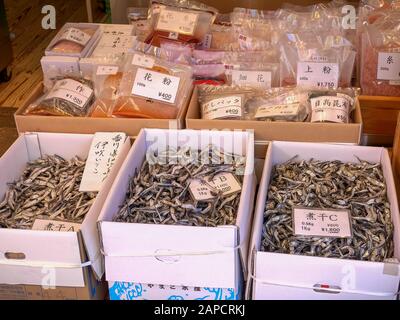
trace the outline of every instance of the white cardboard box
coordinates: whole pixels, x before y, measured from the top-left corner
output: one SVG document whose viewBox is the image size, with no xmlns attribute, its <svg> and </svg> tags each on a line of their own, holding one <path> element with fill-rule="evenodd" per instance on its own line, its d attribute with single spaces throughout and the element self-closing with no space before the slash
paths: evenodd
<svg viewBox="0 0 400 320">
<path fill-rule="evenodd" d="M 105 257 L 106 279 L 109 283 L 147 284 L 234 289 L 235 296 L 241 287 L 241 278 L 245 278 L 247 253 L 255 191 L 254 158 L 254 147 L 253 134 L 230 131 L 142 129 L 118 174 L 99 217 L 99 230 L 101 234 L 102 246 Z M 229 152 L 246 155 L 246 166 L 236 224 L 231 226 L 207 227 L 198 227 L 111 222 L 125 199 L 128 184 L 136 169 L 140 169 L 148 150 L 165 149 L 166 146 L 189 146 L 202 149 L 212 143 Z"/>
<path fill-rule="evenodd" d="M 398 205 L 390 161 L 387 150 L 383 148 L 288 142 L 272 142 L 269 146 L 267 153 L 257 199 L 249 258 L 249 273 L 246 291 L 246 298 L 259 299 L 395 299 L 399 286 L 400 272 L 398 263 L 384 263 L 294 255 L 264 252 L 260 251 L 264 209 L 271 176 L 271 171 L 274 165 L 285 162 L 294 156 L 299 155 L 298 160 L 305 160 L 314 159 L 327 161 L 338 160 L 345 162 L 357 162 L 356 155 L 361 159 L 375 163 L 381 163 L 386 181 L 388 197 L 391 207 L 391 211 L 394 227 L 395 258 L 400 259 L 400 226 Z M 318 292 L 314 290 L 314 285 L 326 285 L 340 290 Z"/>
<path fill-rule="evenodd" d="M 46 266 L 55 268 L 54 286 L 61 287 L 84 287 L 84 269 L 80 266 L 86 262 L 84 257 L 93 262 L 90 266 L 100 280 L 104 272 L 104 264 L 100 251 L 98 234 L 96 221 L 114 179 L 130 147 L 129 137 L 125 142 L 117 158 L 113 167 L 85 218 L 78 232 L 64 232 L 12 229 L 0 229 L 0 284 L 7 284 L 42 285 L 45 273 Z M 42 156 L 56 154 L 68 159 L 76 156 L 86 160 L 94 135 L 86 134 L 25 133 L 21 135 L 0 159 L 0 196 L 2 200 L 7 189 L 7 183 L 18 180 L 26 167 L 27 162 L 35 160 Z M 14 260 L 6 258 L 6 253 L 23 253 L 26 257 L 22 260 Z"/>
</svg>

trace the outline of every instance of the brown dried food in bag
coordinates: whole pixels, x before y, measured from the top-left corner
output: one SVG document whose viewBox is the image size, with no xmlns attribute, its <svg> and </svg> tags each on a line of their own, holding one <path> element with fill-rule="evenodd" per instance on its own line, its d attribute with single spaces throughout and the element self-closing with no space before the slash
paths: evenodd
<svg viewBox="0 0 400 320">
<path fill-rule="evenodd" d="M 57 116 L 70 116 L 83 117 L 87 115 L 92 104 L 94 97 L 93 85 L 91 81 L 84 79 L 79 79 L 65 78 L 55 82 L 54 87 L 32 104 L 28 106 L 23 115 L 34 115 Z"/>
</svg>

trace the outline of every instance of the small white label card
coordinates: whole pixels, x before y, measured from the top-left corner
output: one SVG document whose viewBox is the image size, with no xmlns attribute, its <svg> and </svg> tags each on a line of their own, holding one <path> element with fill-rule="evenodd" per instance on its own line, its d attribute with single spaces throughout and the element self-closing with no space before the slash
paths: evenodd
<svg viewBox="0 0 400 320">
<path fill-rule="evenodd" d="M 294 235 L 302 236 L 321 237 L 350 238 L 352 237 L 351 215 L 349 210 L 340 210 L 312 208 L 294 207 L 293 210 L 293 225 Z"/>
<path fill-rule="evenodd" d="M 204 37 L 202 43 L 202 49 L 207 50 L 205 49 L 209 49 L 211 48 L 212 40 L 212 35 L 211 33 L 207 33 Z"/>
<path fill-rule="evenodd" d="M 242 114 L 242 96 L 231 96 L 215 99 L 203 104 L 202 109 L 203 107 L 203 118 L 210 120 L 214 119 L 233 118 L 241 118 Z"/>
<path fill-rule="evenodd" d="M 338 123 L 349 123 L 349 112 L 350 104 L 349 100 L 343 97 L 335 96 L 321 96 L 310 99 L 311 107 L 312 111 L 311 114 L 311 122 L 322 122 L 326 121 Z"/>
<path fill-rule="evenodd" d="M 98 191 L 101 189 L 102 183 L 107 177 L 113 166 L 118 155 L 122 148 L 126 138 L 126 134 L 119 132 L 97 132 L 94 136 L 89 152 L 88 158 L 87 158 L 80 186 L 79 191 L 83 192 Z"/>
<path fill-rule="evenodd" d="M 331 88 L 338 88 L 339 72 L 339 65 L 336 63 L 307 62 L 298 62 L 297 67 L 297 85 L 302 86 L 310 87 Z"/>
<path fill-rule="evenodd" d="M 60 37 L 59 40 L 66 40 L 74 42 L 79 44 L 83 46 L 85 46 L 92 36 L 88 34 L 79 29 L 72 27 L 64 30 L 64 31 Z"/>
<path fill-rule="evenodd" d="M 134 54 L 133 58 L 132 59 L 132 64 L 146 68 L 151 68 L 154 66 L 155 60 L 152 58 L 148 56 L 138 54 Z"/>
<path fill-rule="evenodd" d="M 232 83 L 238 85 L 251 85 L 260 86 L 266 89 L 272 88 L 271 87 L 271 79 L 272 77 L 271 72 L 267 71 L 254 71 L 236 70 L 232 70 Z"/>
<path fill-rule="evenodd" d="M 99 75 L 113 75 L 117 74 L 119 68 L 117 67 L 119 66 L 107 65 L 100 65 L 102 66 L 98 66 L 96 74 Z"/>
<path fill-rule="evenodd" d="M 178 77 L 165 74 L 145 69 L 138 68 L 132 89 L 132 94 L 165 102 L 170 103 L 174 103 L 176 98 L 177 93 L 179 86 L 180 78 Z"/>
<path fill-rule="evenodd" d="M 158 30 L 180 33 L 180 34 L 193 35 L 197 22 L 198 18 L 198 14 L 192 12 L 171 10 L 163 8 L 160 9 L 159 17 L 156 28 Z"/>
<path fill-rule="evenodd" d="M 133 32 L 134 25 L 120 24 L 102 24 L 101 27 L 103 35 L 123 35 L 130 36 Z"/>
<path fill-rule="evenodd" d="M 205 182 L 199 179 L 193 179 L 189 186 L 189 190 L 193 198 L 197 201 L 201 201 L 210 200 L 216 197 L 215 193 L 219 191 L 223 193 L 224 196 L 232 194 L 241 191 L 241 185 L 235 176 L 231 173 L 223 173 L 217 174 L 211 181 L 209 178 L 205 178 Z"/>
<path fill-rule="evenodd" d="M 62 232 L 76 232 L 80 230 L 82 224 L 69 222 L 67 221 L 51 220 L 39 219 L 35 219 L 34 223 L 31 230 L 55 231 Z"/>
<path fill-rule="evenodd" d="M 239 34 L 238 37 L 238 42 L 241 48 L 244 49 L 249 48 L 247 47 L 251 46 L 252 40 L 253 39 L 249 37 L 242 34 Z"/>
<path fill-rule="evenodd" d="M 378 62 L 377 79 L 382 80 L 400 81 L 400 53 L 379 52 L 378 58 Z"/>
<path fill-rule="evenodd" d="M 122 54 L 128 52 L 132 48 L 136 38 L 135 36 L 113 35 L 108 34 L 102 36 L 100 40 L 95 49 L 91 55 L 93 57 L 101 57 L 105 55 L 118 54 Z"/>
<path fill-rule="evenodd" d="M 94 91 L 89 87 L 85 85 L 78 81 L 71 79 L 61 79 L 63 80 L 58 80 L 55 84 L 53 88 L 46 97 L 46 99 L 55 98 L 60 98 L 70 102 L 77 106 L 78 108 L 83 109 L 88 101 L 91 97 Z"/>
<path fill-rule="evenodd" d="M 258 107 L 255 116 L 255 118 L 270 118 L 275 117 L 290 116 L 294 116 L 298 114 L 300 105 L 298 104 L 289 104 L 285 105 L 263 106 Z"/>
</svg>

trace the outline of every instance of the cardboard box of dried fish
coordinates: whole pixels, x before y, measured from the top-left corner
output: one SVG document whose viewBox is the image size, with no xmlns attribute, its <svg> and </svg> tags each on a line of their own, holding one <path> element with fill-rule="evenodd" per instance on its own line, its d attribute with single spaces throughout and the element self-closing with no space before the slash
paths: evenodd
<svg viewBox="0 0 400 320">
<path fill-rule="evenodd" d="M 383 148 L 288 142 L 272 142 L 268 149 L 256 205 L 249 259 L 249 279 L 246 294 L 248 298 L 257 299 L 396 299 L 400 277 L 399 261 L 400 257 L 400 222 L 397 198 L 391 166 L 387 150 Z"/>
<path fill-rule="evenodd" d="M 246 271 L 247 253 L 255 192 L 254 157 L 254 143 L 252 134 L 243 132 L 145 129 L 140 133 L 123 165 L 109 194 L 99 218 L 99 226 L 111 299 L 240 299 Z"/>
<path fill-rule="evenodd" d="M 105 295 L 104 281 L 101 281 L 104 267 L 100 249 L 96 221 L 111 185 L 130 147 L 130 141 L 121 133 L 99 133 L 95 135 L 40 133 L 28 133 L 20 136 L 10 148 L 0 159 L 0 232 L 0 298 L 37 299 L 61 298 L 70 299 L 102 299 Z M 107 137 L 117 137 L 112 148 L 106 148 L 111 144 Z M 115 147 L 116 153 L 112 155 L 106 153 Z M 98 170 L 102 176 L 95 174 L 94 170 Z M 108 165 L 104 167 L 104 161 L 109 161 Z"/>
</svg>

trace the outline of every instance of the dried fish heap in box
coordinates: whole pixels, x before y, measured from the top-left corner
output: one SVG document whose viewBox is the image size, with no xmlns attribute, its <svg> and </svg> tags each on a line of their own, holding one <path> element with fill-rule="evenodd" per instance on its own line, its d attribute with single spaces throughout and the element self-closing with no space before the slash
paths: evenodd
<svg viewBox="0 0 400 320">
<path fill-rule="evenodd" d="M 262 250 L 272 252 L 313 256 L 361 260 L 382 262 L 393 257 L 394 250 L 393 237 L 393 227 L 385 182 L 381 165 L 360 160 L 356 163 L 343 163 L 339 161 L 319 161 L 315 160 L 296 162 L 292 159 L 287 162 L 275 166 L 268 193 L 264 215 Z M 352 237 L 343 238 L 333 237 L 321 237 L 298 235 L 294 234 L 292 211 L 294 207 L 318 208 L 346 210 L 350 210 L 350 224 L 352 228 Z"/>
<path fill-rule="evenodd" d="M 0 204 L 0 228 L 6 228 L 29 229 L 33 226 L 35 219 L 45 219 L 65 221 L 80 223 L 88 212 L 95 199 L 97 193 L 91 192 L 80 192 L 79 189 L 81 179 L 85 166 L 85 162 L 76 157 L 68 161 L 58 155 L 44 157 L 29 163 L 24 172 L 19 180 L 9 184 L 9 188 L 6 192 L 4 199 Z"/>
<path fill-rule="evenodd" d="M 214 227 L 220 225 L 230 225 L 235 224 L 237 211 L 239 205 L 241 189 L 245 163 L 245 157 L 225 152 L 211 145 L 202 150 L 187 148 L 170 149 L 156 154 L 149 154 L 139 170 L 130 181 L 126 199 L 114 221 L 137 223 L 188 225 L 189 226 L 205 226 Z"/>
</svg>

